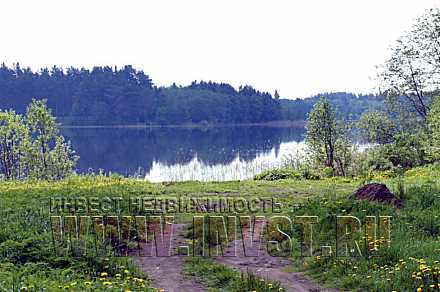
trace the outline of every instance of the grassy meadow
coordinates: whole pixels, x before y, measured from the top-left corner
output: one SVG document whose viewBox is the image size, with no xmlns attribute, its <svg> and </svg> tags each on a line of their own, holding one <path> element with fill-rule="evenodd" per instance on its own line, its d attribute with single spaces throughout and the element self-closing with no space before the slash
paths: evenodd
<svg viewBox="0 0 440 292">
<path fill-rule="evenodd" d="M 440 167 L 428 166 L 407 171 L 402 178 L 387 172 L 375 173 L 368 181 L 383 182 L 394 192 L 404 197 L 404 207 L 400 209 L 375 203 L 355 201 L 347 197 L 359 186 L 365 183 L 366 179 L 331 178 L 318 180 L 288 179 L 273 181 L 255 180 L 205 183 L 201 182 L 164 183 L 156 184 L 116 176 L 108 177 L 99 175 L 75 176 L 59 182 L 28 181 L 24 182 L 1 182 L 0 187 L 1 208 L 0 251 L 0 288 L 9 291 L 56 291 L 66 289 L 70 291 L 143 291 L 148 290 L 155 291 L 146 275 L 142 275 L 128 257 L 116 257 L 110 249 L 106 256 L 96 257 L 92 255 L 79 257 L 72 256 L 67 249 L 63 254 L 55 253 L 53 249 L 49 207 L 50 197 L 133 197 L 152 196 L 161 198 L 186 196 L 191 197 L 272 197 L 283 203 L 282 214 L 292 217 L 306 215 L 320 217 L 313 234 L 316 245 L 313 257 L 302 258 L 299 253 L 301 232 L 297 227 L 285 231 L 293 237 L 292 270 L 299 270 L 329 286 L 358 291 L 438 291 L 440 250 Z M 392 215 L 390 248 L 380 248 L 374 256 L 369 254 L 353 257 L 324 256 L 320 245 L 334 245 L 334 215 L 354 215 L 362 220 L 368 215 Z M 244 283 L 252 282 L 251 275 L 243 275 L 205 259 L 189 259 L 185 265 L 188 276 L 202 277 L 214 291 L 242 291 Z M 176 214 L 175 222 L 190 222 L 192 214 Z M 269 286 L 255 287 L 256 291 L 267 291 Z"/>
</svg>

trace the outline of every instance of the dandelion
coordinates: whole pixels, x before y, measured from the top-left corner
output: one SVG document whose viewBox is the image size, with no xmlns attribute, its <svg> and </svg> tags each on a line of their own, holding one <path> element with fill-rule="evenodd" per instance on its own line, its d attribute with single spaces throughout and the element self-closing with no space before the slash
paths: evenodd
<svg viewBox="0 0 440 292">
<path fill-rule="evenodd" d="M 108 273 L 107 272 L 103 272 L 99 275 L 102 277 L 104 277 L 108 276 Z"/>
</svg>

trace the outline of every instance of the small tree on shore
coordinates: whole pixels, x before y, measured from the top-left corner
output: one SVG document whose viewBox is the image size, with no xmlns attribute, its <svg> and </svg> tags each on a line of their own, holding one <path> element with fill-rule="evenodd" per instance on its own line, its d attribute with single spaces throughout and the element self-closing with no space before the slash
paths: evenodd
<svg viewBox="0 0 440 292">
<path fill-rule="evenodd" d="M 335 111 L 330 102 L 325 98 L 321 98 L 314 106 L 308 116 L 307 127 L 307 132 L 305 141 L 310 152 L 311 156 L 317 165 L 326 168 L 325 175 L 339 175 L 346 176 L 348 167 L 352 161 L 353 147 L 352 139 L 349 134 L 351 128 L 350 124 L 342 120 L 337 120 Z"/>
<path fill-rule="evenodd" d="M 60 135 L 55 119 L 52 115 L 46 104 L 46 100 L 33 100 L 27 109 L 26 115 L 24 118 L 12 111 L 0 111 L 0 175 L 5 179 L 23 179 L 28 178 L 48 180 L 55 180 L 64 178 L 73 172 L 78 158 L 73 151 L 69 142 L 65 142 L 64 137 Z"/>
<path fill-rule="evenodd" d="M 308 116 L 307 125 L 307 133 L 305 141 L 316 160 L 325 166 L 334 169 L 334 162 L 335 146 L 337 138 L 337 131 L 335 113 L 329 101 L 322 97 L 314 106 Z"/>
<path fill-rule="evenodd" d="M 25 120 L 30 132 L 32 138 L 26 153 L 26 164 L 31 178 L 52 180 L 53 179 L 61 179 L 73 172 L 77 159 L 69 143 L 66 143 L 64 139 L 60 134 L 57 126 L 55 117 L 52 115 L 51 110 L 47 108 L 46 100 L 33 100 L 27 109 Z"/>
</svg>

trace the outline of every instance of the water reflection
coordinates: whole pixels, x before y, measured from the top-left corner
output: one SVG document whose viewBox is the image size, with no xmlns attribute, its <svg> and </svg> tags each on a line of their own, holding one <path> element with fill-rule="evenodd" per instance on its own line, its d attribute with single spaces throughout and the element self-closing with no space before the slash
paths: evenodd
<svg viewBox="0 0 440 292">
<path fill-rule="evenodd" d="M 96 171 L 101 168 L 106 172 L 114 172 L 124 175 L 134 175 L 141 168 L 153 181 L 168 180 L 177 180 L 178 174 L 172 174 L 174 169 L 193 173 L 193 179 L 205 179 L 194 173 L 198 168 L 202 169 L 200 173 L 209 173 L 209 169 L 220 168 L 222 173 L 235 168 L 240 170 L 243 175 L 237 177 L 223 176 L 228 179 L 243 179 L 247 169 L 260 169 L 271 163 L 276 163 L 289 146 L 299 147 L 303 139 L 304 128 L 250 127 L 216 127 L 207 129 L 193 128 L 63 128 L 63 133 L 67 139 L 71 140 L 73 147 L 81 157 L 78 164 L 78 172 L 83 173 L 88 172 L 90 168 Z M 211 175 L 204 176 L 211 179 Z"/>
<path fill-rule="evenodd" d="M 285 158 L 289 155 L 293 155 L 301 152 L 304 148 L 304 142 L 286 142 L 280 144 L 277 148 L 270 151 L 259 154 L 253 159 L 249 160 L 242 159 L 239 152 L 234 160 L 226 164 L 222 163 L 211 165 L 207 165 L 196 156 L 189 163 L 169 165 L 158 162 L 154 162 L 152 167 L 146 177 L 147 180 L 152 182 L 173 181 L 186 181 L 190 180 L 207 181 L 224 181 L 249 179 L 267 169 L 275 168 L 283 165 Z"/>
</svg>

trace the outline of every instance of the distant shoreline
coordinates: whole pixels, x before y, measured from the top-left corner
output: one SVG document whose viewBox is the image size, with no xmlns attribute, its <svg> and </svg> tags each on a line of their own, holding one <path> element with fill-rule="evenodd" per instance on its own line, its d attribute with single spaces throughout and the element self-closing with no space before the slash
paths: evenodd
<svg viewBox="0 0 440 292">
<path fill-rule="evenodd" d="M 207 128 L 230 127 L 247 127 L 251 126 L 270 127 L 279 128 L 290 127 L 294 128 L 303 127 L 306 125 L 306 121 L 301 120 L 297 121 L 275 121 L 256 123 L 238 123 L 234 124 L 216 123 L 188 123 L 171 125 L 149 124 L 138 124 L 116 125 L 78 125 L 60 124 L 60 128 L 131 128 L 135 129 L 150 128 Z"/>
</svg>

